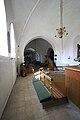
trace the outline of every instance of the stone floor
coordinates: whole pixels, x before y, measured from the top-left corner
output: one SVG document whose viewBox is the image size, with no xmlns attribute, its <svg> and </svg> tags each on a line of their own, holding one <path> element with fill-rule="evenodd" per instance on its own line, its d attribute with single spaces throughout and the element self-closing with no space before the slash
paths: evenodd
<svg viewBox="0 0 80 120">
<path fill-rule="evenodd" d="M 22 78 L 23 77 L 20 77 L 17 79 L 13 89 L 10 97 L 9 100 L 5 109 L 2 117 L 1 120 L 80 120 L 80 110 L 71 103 L 63 105 L 55 106 L 50 108 L 44 109 L 43 108 L 41 104 L 38 99 L 37 95 L 32 83 L 32 79 L 33 75 L 31 74 L 26 77 Z"/>
</svg>

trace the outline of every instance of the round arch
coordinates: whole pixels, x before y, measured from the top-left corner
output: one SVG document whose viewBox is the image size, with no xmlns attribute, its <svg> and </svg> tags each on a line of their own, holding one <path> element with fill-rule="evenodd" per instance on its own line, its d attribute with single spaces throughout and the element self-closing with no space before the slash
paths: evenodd
<svg viewBox="0 0 80 120">
<path fill-rule="evenodd" d="M 41 38 L 41 37 L 34 39 L 29 42 L 25 47 L 24 52 L 27 53 L 27 50 L 31 48 L 34 49 L 35 53 L 35 58 L 36 56 L 35 60 L 40 60 L 38 61 L 43 62 L 45 58 L 45 55 L 47 55 L 47 52 L 50 47 L 52 50 L 52 45 L 47 41 L 46 40 Z M 24 57 L 25 59 L 25 54 Z M 34 60 L 33 58 L 32 60 Z"/>
<path fill-rule="evenodd" d="M 57 46 L 56 48 L 57 45 L 55 41 L 51 38 L 47 37 L 43 35 L 37 35 L 39 36 L 35 36 L 28 38 L 28 40 L 23 43 L 20 44 L 24 46 L 21 46 L 22 50 L 22 52 L 20 53 L 24 54 L 24 50 L 27 44 L 34 40 L 34 39 L 38 39 L 39 38 L 43 39 L 49 43 L 52 47 L 54 50 L 54 52 L 58 51 Z"/>
<path fill-rule="evenodd" d="M 21 41 L 19 48 L 19 54 L 21 58 L 20 59 L 21 63 L 24 59 L 23 55 L 24 57 L 24 50 L 27 44 L 33 40 L 36 39 L 41 38 L 48 42 L 52 47 L 52 49 L 53 49 L 55 54 L 58 54 L 58 52 L 60 56 L 60 50 L 58 48 L 61 46 L 58 46 L 55 40 L 49 36 L 45 35 L 41 34 L 43 35 L 38 34 L 40 35 L 33 35 L 32 37 L 26 38 L 27 40 L 28 41 L 24 40 L 26 41 Z"/>
</svg>

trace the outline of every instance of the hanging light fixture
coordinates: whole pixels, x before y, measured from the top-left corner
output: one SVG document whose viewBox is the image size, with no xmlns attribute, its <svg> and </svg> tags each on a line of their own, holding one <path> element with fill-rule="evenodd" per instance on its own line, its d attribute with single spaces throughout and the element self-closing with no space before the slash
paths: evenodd
<svg viewBox="0 0 80 120">
<path fill-rule="evenodd" d="M 63 0 L 60 0 L 60 28 L 56 29 L 56 33 L 55 37 L 62 38 L 65 36 L 69 35 L 68 34 L 66 31 L 66 29 L 63 25 Z"/>
</svg>

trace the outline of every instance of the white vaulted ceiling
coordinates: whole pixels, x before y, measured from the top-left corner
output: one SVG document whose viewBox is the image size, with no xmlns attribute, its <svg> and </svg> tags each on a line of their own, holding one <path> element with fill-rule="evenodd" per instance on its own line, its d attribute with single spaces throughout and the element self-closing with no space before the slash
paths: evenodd
<svg viewBox="0 0 80 120">
<path fill-rule="evenodd" d="M 56 22 L 58 18 L 59 14 L 59 1 L 57 0 L 53 1 L 51 0 L 34 0 L 36 1 L 30 0 L 12 0 L 12 4 L 13 14 L 15 29 L 16 33 L 15 31 L 16 37 L 18 42 L 20 42 L 24 39 L 25 40 L 28 34 L 29 35 L 30 33 L 30 36 L 34 34 L 36 34 L 41 33 L 39 32 L 45 33 L 47 32 L 51 34 L 51 30 L 53 34 L 53 29 L 56 30 L 53 28 L 56 28 L 55 22 Z M 57 27 L 59 23 L 57 21 L 57 23 Z M 54 3 L 55 1 L 55 5 Z"/>
<path fill-rule="evenodd" d="M 61 41 L 59 38 L 55 38 L 55 33 L 56 29 L 60 27 L 60 0 L 4 0 L 6 1 L 10 4 L 11 1 L 11 7 L 10 9 L 12 9 L 12 21 L 14 24 L 15 32 L 15 36 L 17 44 L 20 46 L 20 50 L 22 50 L 23 50 L 28 43 L 35 38 L 38 38 L 38 36 L 42 38 L 46 38 L 46 39 L 55 49 L 58 55 L 61 51 L 60 52 L 61 46 Z M 67 32 L 68 32 L 68 36 L 64 38 L 64 43 L 63 49 L 65 49 L 64 52 L 64 58 L 65 58 L 69 57 L 67 56 L 73 54 L 72 57 L 74 56 L 73 51 L 73 49 L 71 52 L 71 50 L 73 47 L 72 43 L 76 36 L 80 35 L 80 0 L 63 0 L 63 23 L 66 28 Z M 9 5 L 8 8 L 9 9 Z M 23 51 L 19 51 L 21 52 Z"/>
<path fill-rule="evenodd" d="M 25 35 L 28 33 L 26 31 L 35 32 L 33 31 L 38 32 L 39 30 L 49 34 L 52 34 L 54 38 L 55 33 L 54 33 L 56 28 L 58 28 L 60 23 L 59 22 L 60 17 L 59 14 L 60 14 L 59 7 L 60 0 L 11 0 L 12 2 L 13 18 L 14 18 L 13 22 L 15 23 L 15 27 L 16 33 L 15 31 L 17 38 L 18 41 L 19 39 L 19 37 L 22 33 L 23 31 L 23 35 L 21 39 L 24 37 L 25 39 Z M 67 31 L 71 32 L 72 34 L 72 30 L 76 28 L 74 27 L 77 27 L 80 22 L 79 23 L 80 13 L 80 0 L 75 0 L 77 1 L 73 0 L 63 0 L 64 8 L 64 17 L 63 15 L 64 19 L 64 24 L 66 27 Z M 25 32 L 24 29 L 24 25 L 25 26 Z M 70 33 L 69 35 L 71 35 Z"/>
<path fill-rule="evenodd" d="M 12 0 L 12 4 L 13 16 L 14 20 L 13 20 L 15 27 L 15 33 L 18 41 L 20 38 L 20 36 L 22 33 L 27 20 L 32 10 L 35 5 L 37 0 Z"/>
</svg>

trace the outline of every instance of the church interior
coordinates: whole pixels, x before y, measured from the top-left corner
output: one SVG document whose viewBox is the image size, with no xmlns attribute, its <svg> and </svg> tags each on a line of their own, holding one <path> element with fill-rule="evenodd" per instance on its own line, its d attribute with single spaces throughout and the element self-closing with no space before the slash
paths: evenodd
<svg viewBox="0 0 80 120">
<path fill-rule="evenodd" d="M 0 120 L 65 120 L 80 120 L 80 0 L 40 0 L 1 0 L 0 3 L 0 61 Z"/>
</svg>

